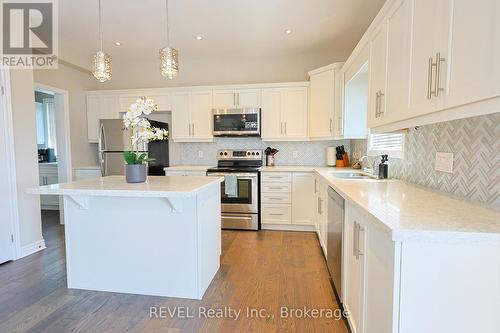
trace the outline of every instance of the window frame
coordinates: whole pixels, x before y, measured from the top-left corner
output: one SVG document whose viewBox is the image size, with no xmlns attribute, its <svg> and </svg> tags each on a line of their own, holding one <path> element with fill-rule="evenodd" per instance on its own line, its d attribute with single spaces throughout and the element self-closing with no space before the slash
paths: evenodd
<svg viewBox="0 0 500 333">
<path fill-rule="evenodd" d="M 397 131 L 399 132 L 381 133 L 371 133 L 368 135 L 367 146 L 367 155 L 370 156 L 377 156 L 381 155 L 386 154 L 391 158 L 404 159 L 405 153 L 406 131 Z M 399 150 L 376 150 L 372 149 L 372 138 L 374 134 L 381 135 L 385 134 L 390 135 L 398 134 L 402 135 L 401 145 L 401 149 Z"/>
</svg>

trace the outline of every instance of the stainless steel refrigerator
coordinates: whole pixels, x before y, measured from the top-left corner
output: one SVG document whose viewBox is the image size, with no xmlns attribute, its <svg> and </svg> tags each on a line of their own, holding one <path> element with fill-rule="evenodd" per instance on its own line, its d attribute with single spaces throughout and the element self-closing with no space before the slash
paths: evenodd
<svg viewBox="0 0 500 333">
<path fill-rule="evenodd" d="M 121 119 L 101 119 L 99 126 L 99 157 L 101 172 L 102 176 L 119 175 L 124 175 L 124 163 L 123 152 L 133 150 L 131 143 L 131 138 L 132 134 L 131 130 L 125 129 Z M 168 140 L 163 140 L 140 145 L 139 151 L 148 153 L 150 158 L 157 160 L 149 165 L 148 170 L 148 175 L 164 175 L 163 168 L 168 166 Z M 151 126 L 158 127 L 168 130 L 168 124 L 150 120 Z"/>
</svg>

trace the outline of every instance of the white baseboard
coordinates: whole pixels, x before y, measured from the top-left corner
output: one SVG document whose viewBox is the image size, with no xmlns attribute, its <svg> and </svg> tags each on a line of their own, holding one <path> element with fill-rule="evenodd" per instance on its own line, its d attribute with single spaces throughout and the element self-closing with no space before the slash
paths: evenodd
<svg viewBox="0 0 500 333">
<path fill-rule="evenodd" d="M 21 251 L 21 256 L 17 259 L 19 259 L 32 254 L 36 252 L 40 251 L 46 248 L 44 239 L 43 239 L 36 242 L 22 246 Z"/>
<path fill-rule="evenodd" d="M 271 230 L 292 231 L 297 231 L 314 232 L 316 231 L 314 225 L 295 225 L 275 224 L 267 224 L 263 223 L 262 225 L 261 223 L 261 229 L 264 230 Z"/>
</svg>

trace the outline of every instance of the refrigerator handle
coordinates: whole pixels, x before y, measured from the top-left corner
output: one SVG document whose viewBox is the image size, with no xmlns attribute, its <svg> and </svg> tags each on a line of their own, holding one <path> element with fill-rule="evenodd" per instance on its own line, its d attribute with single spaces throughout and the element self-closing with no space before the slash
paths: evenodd
<svg viewBox="0 0 500 333">
<path fill-rule="evenodd" d="M 99 133 L 99 148 L 98 146 L 99 151 L 107 150 L 106 149 L 106 142 L 104 126 L 102 122 L 100 122 Z"/>
<path fill-rule="evenodd" d="M 107 153 L 103 152 L 98 153 L 100 154 L 99 159 L 100 157 L 100 162 L 101 176 L 105 177 L 106 167 L 106 154 Z"/>
</svg>

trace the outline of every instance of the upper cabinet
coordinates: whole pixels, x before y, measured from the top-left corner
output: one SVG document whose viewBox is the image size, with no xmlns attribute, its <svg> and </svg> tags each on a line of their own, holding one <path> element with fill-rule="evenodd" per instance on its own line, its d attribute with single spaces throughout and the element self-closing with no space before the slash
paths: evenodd
<svg viewBox="0 0 500 333">
<path fill-rule="evenodd" d="M 214 90 L 213 93 L 214 108 L 242 108 L 246 107 L 255 108 L 259 108 L 261 105 L 261 89 L 225 89 L 221 90 Z"/>
<path fill-rule="evenodd" d="M 304 140 L 308 138 L 307 133 L 307 117 L 308 95 L 307 86 L 300 86 L 296 87 L 272 88 L 262 88 L 262 140 L 266 141 L 279 141 Z"/>
<path fill-rule="evenodd" d="M 450 0 L 450 17 L 449 46 L 448 54 L 449 62 L 442 67 L 449 68 L 449 82 L 444 104 L 445 108 L 453 107 L 500 96 L 500 5 L 498 0 L 479 0 L 475 1 L 465 0 Z"/>
<path fill-rule="evenodd" d="M 170 98 L 171 98 L 169 94 L 149 94 L 146 93 L 142 94 L 137 94 L 132 96 L 128 95 L 120 96 L 119 98 L 120 112 L 126 113 L 131 104 L 136 103 L 137 100 L 144 96 L 148 98 L 153 99 L 158 106 L 158 111 L 167 111 L 171 110 L 171 102 Z"/>
<path fill-rule="evenodd" d="M 497 0 L 481 0 L 474 2 L 463 0 L 393 0 L 386 3 L 381 12 L 360 43 L 368 43 L 370 47 L 370 73 L 368 126 L 376 131 L 389 131 L 403 128 L 497 112 L 500 107 L 500 67 L 497 60 L 500 55 L 500 45 L 498 41 L 500 34 L 500 7 Z"/>
<path fill-rule="evenodd" d="M 118 96 L 98 95 L 87 95 L 87 127 L 88 143 L 98 143 L 99 137 L 99 119 L 119 119 L 119 103 Z"/>
<path fill-rule="evenodd" d="M 338 76 L 339 71 L 341 67 L 342 63 L 338 63 L 320 68 L 309 72 L 310 80 L 310 93 L 309 116 L 309 136 L 313 139 L 332 139 L 336 137 L 342 137 L 343 121 L 343 117 L 342 112 L 339 112 L 340 98 L 340 82 Z"/>
<path fill-rule="evenodd" d="M 176 142 L 195 142 L 210 141 L 213 139 L 212 132 L 211 114 L 212 104 L 212 90 L 200 91 L 173 92 L 171 96 L 172 116 L 172 133 L 171 138 Z"/>
</svg>

